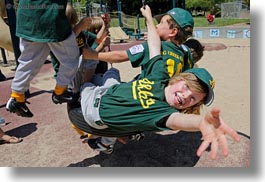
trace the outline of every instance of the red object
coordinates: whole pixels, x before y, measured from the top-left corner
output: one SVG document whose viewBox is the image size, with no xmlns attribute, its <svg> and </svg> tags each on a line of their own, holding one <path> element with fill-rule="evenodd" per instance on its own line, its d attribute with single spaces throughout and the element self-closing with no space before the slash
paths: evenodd
<svg viewBox="0 0 265 182">
<path fill-rule="evenodd" d="M 207 17 L 208 22 L 210 23 L 214 21 L 214 15 L 210 14 L 208 14 Z"/>
</svg>

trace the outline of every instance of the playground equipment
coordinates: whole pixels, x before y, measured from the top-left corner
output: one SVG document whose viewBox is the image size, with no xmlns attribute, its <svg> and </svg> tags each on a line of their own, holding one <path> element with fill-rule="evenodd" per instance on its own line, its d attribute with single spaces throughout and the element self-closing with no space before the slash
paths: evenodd
<svg viewBox="0 0 265 182">
<path fill-rule="evenodd" d="M 136 39 L 140 39 L 145 34 L 141 33 L 139 21 L 139 16 L 132 16 L 124 14 L 122 11 L 112 11 L 114 12 L 109 12 L 109 13 L 111 17 L 112 21 L 111 20 L 110 31 L 111 41 L 115 43 L 128 41 L 131 37 L 135 37 Z M 96 3 L 92 3 L 85 7 L 81 7 L 77 2 L 77 4 L 73 4 L 75 9 L 77 12 L 79 19 L 81 19 L 86 16 L 98 16 L 103 12 L 107 10 L 107 4 L 103 5 L 98 4 Z M 89 15 L 87 15 L 88 10 L 89 11 Z"/>
<path fill-rule="evenodd" d="M 5 58 L 5 52 L 2 50 L 5 49 L 9 50 L 13 52 L 14 52 L 15 60 L 16 60 L 16 64 L 18 67 L 18 57 L 19 57 L 21 53 L 19 47 L 19 38 L 15 35 L 16 27 L 16 17 L 13 0 L 4 0 L 6 1 L 1 1 L 0 8 L 1 12 L 0 21 L 1 26 L 0 27 L 3 27 L 2 36 L 4 36 L 0 38 L 0 42 L 2 42 L 2 44 L 0 44 L 1 50 L 3 57 L 4 60 Z M 7 18 L 8 22 L 8 27 L 4 20 L 4 16 Z M 9 39 L 11 36 L 11 42 Z M 11 43 L 12 47 L 10 45 Z M 6 60 L 3 61 L 6 62 Z M 13 47 L 13 51 L 12 49 Z"/>
<path fill-rule="evenodd" d="M 121 27 L 110 27 L 109 30 L 110 35 L 111 39 L 111 42 L 117 43 L 120 42 L 128 41 L 130 38 L 130 36 L 129 36 L 123 31 Z"/>
<path fill-rule="evenodd" d="M 0 47 L 5 49 L 11 52 L 15 52 L 14 51 L 11 38 L 9 26 L 5 23 L 4 18 L 7 17 L 5 6 L 5 2 L 4 1 L 0 1 L 0 31 L 1 29 L 0 34 Z"/>
<path fill-rule="evenodd" d="M 0 18 L 0 25 L 1 29 L 0 34 L 0 47 L 11 52 L 14 52 L 11 38 L 10 31 L 8 26 L 5 22 L 1 16 Z"/>
</svg>

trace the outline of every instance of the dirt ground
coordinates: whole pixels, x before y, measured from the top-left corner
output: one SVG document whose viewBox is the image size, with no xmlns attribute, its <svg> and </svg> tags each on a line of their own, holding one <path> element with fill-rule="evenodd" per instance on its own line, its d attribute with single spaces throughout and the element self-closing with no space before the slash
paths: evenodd
<svg viewBox="0 0 265 182">
<path fill-rule="evenodd" d="M 5 167 L 102 167 L 144 166 L 146 167 L 157 166 L 180 166 L 209 167 L 248 167 L 250 164 L 250 149 L 249 147 L 250 125 L 250 39 L 201 39 L 200 41 L 210 48 L 204 52 L 204 56 L 197 66 L 207 68 L 212 74 L 216 81 L 215 94 L 215 100 L 211 107 L 217 107 L 221 108 L 221 115 L 225 121 L 242 135 L 242 139 L 240 143 L 235 143 L 229 139 L 230 149 L 230 155 L 226 158 L 219 155 L 217 160 L 211 162 L 208 151 L 199 159 L 196 155 L 196 149 L 200 143 L 200 133 L 187 133 L 183 132 L 173 133 L 146 133 L 145 139 L 139 142 L 130 141 L 128 144 L 124 145 L 117 143 L 113 154 L 109 155 L 100 154 L 92 149 L 80 139 L 78 134 L 72 129 L 67 114 L 65 104 L 59 105 L 53 104 L 51 100 L 51 91 L 54 86 L 53 72 L 51 64 L 45 64 L 39 74 L 31 83 L 30 91 L 32 95 L 28 100 L 30 102 L 29 107 L 34 114 L 34 118 L 22 118 L 10 113 L 5 110 L 5 106 L 10 94 L 10 85 L 15 72 L 10 70 L 15 67 L 13 62 L 14 57 L 12 53 L 7 53 L 8 61 L 8 65 L 3 65 L 1 60 L 0 67 L 3 73 L 7 76 L 8 80 L 0 83 L 0 116 L 6 119 L 8 125 L 0 127 L 9 134 L 24 138 L 23 142 L 16 144 L 0 144 L 0 153 L 5 155 L 0 155 L 0 166 Z M 139 72 L 139 69 L 132 69 L 129 63 L 113 64 L 113 66 L 120 69 L 123 81 L 128 81 Z M 120 49 L 124 49 L 132 44 L 124 43 L 125 44 L 112 45 L 110 50 Z M 215 49 L 221 45 L 220 51 Z M 206 107 L 204 111 L 209 110 Z"/>
</svg>

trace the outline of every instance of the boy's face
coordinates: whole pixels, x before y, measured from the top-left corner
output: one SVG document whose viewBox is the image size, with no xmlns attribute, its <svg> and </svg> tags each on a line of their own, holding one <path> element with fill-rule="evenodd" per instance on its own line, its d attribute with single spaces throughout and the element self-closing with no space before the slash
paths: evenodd
<svg viewBox="0 0 265 182">
<path fill-rule="evenodd" d="M 203 100 L 206 95 L 206 93 L 201 93 L 195 92 L 191 90 L 186 82 L 187 81 L 182 80 L 170 85 L 168 85 L 165 89 L 165 95 L 167 103 L 171 106 L 177 109 L 185 109 L 194 105 Z"/>
<path fill-rule="evenodd" d="M 161 40 L 165 41 L 169 41 L 172 36 L 173 29 L 170 29 L 169 24 L 167 20 L 172 18 L 168 15 L 164 15 L 161 19 L 159 24 L 156 25 L 156 28 L 158 29 L 156 29 L 159 36 Z"/>
</svg>

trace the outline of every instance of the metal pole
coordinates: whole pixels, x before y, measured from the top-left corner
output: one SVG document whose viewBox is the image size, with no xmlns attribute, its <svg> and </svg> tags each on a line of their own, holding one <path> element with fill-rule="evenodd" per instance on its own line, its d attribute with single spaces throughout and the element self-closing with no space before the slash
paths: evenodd
<svg viewBox="0 0 265 182">
<path fill-rule="evenodd" d="M 86 0 L 85 6 L 86 10 L 86 16 L 89 16 L 89 5 L 88 0 Z"/>
<path fill-rule="evenodd" d="M 19 47 L 19 38 L 15 35 L 16 33 L 16 14 L 14 8 L 14 4 L 13 0 L 5 0 L 7 15 L 8 19 L 8 23 L 10 30 L 11 38 L 14 51 L 14 54 L 16 62 L 16 66 L 18 66 L 18 59 L 21 53 Z"/>
<path fill-rule="evenodd" d="M 185 0 L 182 0 L 182 5 L 183 7 L 181 8 L 186 9 L 185 6 Z"/>
<path fill-rule="evenodd" d="M 1 52 L 3 60 L 3 63 L 6 64 L 7 64 L 7 61 L 4 48 L 1 48 Z"/>
<path fill-rule="evenodd" d="M 141 32 L 140 27 L 140 18 L 138 13 L 137 16 L 137 33 L 140 33 Z"/>
<path fill-rule="evenodd" d="M 100 14 L 102 14 L 103 13 L 102 0 L 100 0 Z"/>
<path fill-rule="evenodd" d="M 121 2 L 118 0 L 117 0 L 118 14 L 119 26 L 122 27 L 123 27 L 123 25 L 121 17 Z"/>
<path fill-rule="evenodd" d="M 176 0 L 172 0 L 172 8 L 175 8 L 176 6 Z"/>
</svg>

